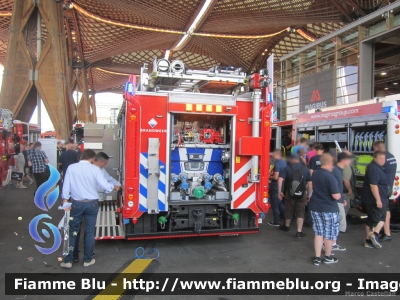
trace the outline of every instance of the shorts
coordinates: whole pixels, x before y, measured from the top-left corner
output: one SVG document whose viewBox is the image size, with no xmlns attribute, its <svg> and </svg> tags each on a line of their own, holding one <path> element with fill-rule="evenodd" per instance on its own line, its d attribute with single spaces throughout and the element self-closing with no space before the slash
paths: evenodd
<svg viewBox="0 0 400 300">
<path fill-rule="evenodd" d="M 323 236 L 327 240 L 337 240 L 339 232 L 339 212 L 317 212 L 311 211 L 312 216 L 313 220 L 313 229 L 316 236 Z"/>
<path fill-rule="evenodd" d="M 300 218 L 304 218 L 305 216 L 305 208 L 306 204 L 305 197 L 301 198 L 294 198 L 290 197 L 286 192 L 285 201 L 285 208 L 284 215 L 285 219 L 292 219 L 293 217 Z"/>
<path fill-rule="evenodd" d="M 383 202 L 383 206 L 382 208 L 378 208 L 375 204 L 363 204 L 363 209 L 367 215 L 368 217 L 366 220 L 366 224 L 370 229 L 375 228 L 378 224 L 378 223 L 382 221 L 384 222 L 386 219 L 387 204 Z"/>
</svg>

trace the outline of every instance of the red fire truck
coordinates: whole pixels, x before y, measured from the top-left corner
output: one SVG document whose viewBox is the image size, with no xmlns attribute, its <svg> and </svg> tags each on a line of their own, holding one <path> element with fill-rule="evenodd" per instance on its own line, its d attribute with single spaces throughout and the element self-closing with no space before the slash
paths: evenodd
<svg viewBox="0 0 400 300">
<path fill-rule="evenodd" d="M 1 134 L 0 145 L 0 154 L 1 158 L 0 169 L 0 177 L 2 186 L 7 185 L 11 179 L 11 169 L 9 169 L 15 165 L 14 154 L 15 156 L 15 147 L 16 143 L 24 144 L 36 142 L 40 137 L 40 128 L 38 125 L 29 123 L 22 122 L 18 120 L 13 120 L 13 115 L 11 111 L 6 109 L 0 109 L 0 130 Z"/>
<path fill-rule="evenodd" d="M 57 133 L 54 131 L 47 131 L 41 134 L 42 139 L 43 138 L 48 139 L 57 139 Z"/>
<path fill-rule="evenodd" d="M 188 70 L 181 61 L 170 62 L 162 59 L 153 62 L 153 72 L 148 72 L 147 64 L 142 68 L 140 84 L 136 90 L 136 76 L 131 74 L 124 93 L 125 103 L 120 111 L 118 136 L 120 155 L 118 171 L 124 188 L 116 201 L 102 201 L 97 223 L 96 239 L 141 239 L 248 234 L 259 232 L 258 224 L 262 222 L 262 214 L 267 213 L 270 206 L 268 201 L 270 132 L 272 103 L 267 102 L 269 76 L 264 71 L 247 77 L 241 70 L 217 67 L 207 71 Z M 92 128 L 85 133 L 85 137 L 92 138 L 85 146 L 104 150 L 105 135 L 98 129 Z M 245 88 L 249 91 L 239 96 L 238 91 Z M 95 143 L 94 137 L 98 137 L 100 142 Z"/>
<path fill-rule="evenodd" d="M 366 167 L 372 160 L 373 151 L 372 146 L 373 142 L 379 140 L 385 141 L 388 151 L 396 157 L 398 169 L 393 184 L 393 189 L 390 198 L 391 200 L 390 205 L 393 215 L 398 215 L 400 212 L 400 179 L 400 149 L 398 145 L 400 144 L 400 121 L 398 115 L 398 104 L 395 100 L 400 100 L 400 95 L 389 96 L 385 99 L 373 100 L 346 105 L 335 109 L 325 109 L 311 113 L 299 114 L 296 120 L 292 120 L 274 123 L 272 129 L 271 148 L 280 148 L 282 145 L 282 139 L 287 137 L 290 132 L 293 146 L 296 138 L 305 137 L 309 139 L 310 143 L 317 142 L 325 146 L 325 151 L 336 155 L 338 148 L 350 150 L 354 155 L 353 169 L 355 174 L 356 184 L 356 197 L 351 204 L 354 207 L 358 207 L 362 202 L 361 195 Z"/>
<path fill-rule="evenodd" d="M 30 123 L 22 122 L 18 120 L 13 120 L 13 131 L 14 135 L 10 137 L 12 138 L 12 142 L 15 142 L 16 136 L 18 136 L 20 141 L 20 143 L 24 144 L 29 143 L 33 143 L 37 141 L 41 136 L 41 130 L 39 125 Z"/>
<path fill-rule="evenodd" d="M 0 156 L 1 160 L 0 165 L 0 187 L 7 185 L 11 179 L 11 172 L 9 168 L 9 161 L 11 157 L 9 153 L 9 138 L 11 134 L 13 123 L 13 116 L 12 112 L 6 109 L 0 109 L 0 150 Z"/>
</svg>

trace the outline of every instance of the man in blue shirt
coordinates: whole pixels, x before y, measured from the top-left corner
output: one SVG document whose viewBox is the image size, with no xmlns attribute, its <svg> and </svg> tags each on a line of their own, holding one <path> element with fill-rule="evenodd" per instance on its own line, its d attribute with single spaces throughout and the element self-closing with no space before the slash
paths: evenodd
<svg viewBox="0 0 400 300">
<path fill-rule="evenodd" d="M 298 142 L 295 146 L 291 148 L 291 153 L 294 154 L 298 154 L 298 150 L 301 148 L 303 148 L 307 153 L 308 147 L 308 140 L 306 138 L 302 137 L 303 138 L 300 138 Z"/>
<path fill-rule="evenodd" d="M 284 231 L 290 231 L 289 226 L 294 215 L 297 219 L 297 232 L 295 236 L 297 238 L 301 238 L 307 235 L 301 231 L 304 223 L 305 209 L 306 202 L 308 202 L 310 198 L 309 196 L 312 190 L 311 177 L 309 170 L 301 164 L 298 154 L 292 154 L 290 158 L 290 165 L 285 168 L 280 172 L 278 182 L 278 196 L 281 201 L 285 198 L 285 209 L 284 214 L 285 220 L 285 224 L 282 224 L 279 228 Z M 294 174 L 299 174 L 301 177 L 298 187 L 302 186 L 300 193 L 301 195 L 295 197 L 290 195 L 290 191 L 293 187 Z M 285 193 L 282 192 L 282 187 L 285 180 Z"/>
<path fill-rule="evenodd" d="M 106 166 L 110 157 L 105 153 L 103 152 L 98 152 L 95 157 L 93 164 L 98 167 L 99 167 L 104 177 L 107 181 L 109 183 L 115 186 L 121 187 L 121 183 L 109 175 L 107 171 L 105 170 L 105 166 Z M 76 236 L 76 241 L 74 249 L 74 262 L 79 262 L 79 254 L 80 230 L 79 230 Z M 99 186 L 97 186 L 97 188 L 98 192 L 102 192 L 104 190 Z"/>
<path fill-rule="evenodd" d="M 312 178 L 313 191 L 309 205 L 313 220 L 313 229 L 315 233 L 314 244 L 315 256 L 313 260 L 314 265 L 319 266 L 321 262 L 321 255 L 323 244 L 325 248 L 325 256 L 323 260 L 325 264 L 330 264 L 338 262 L 338 259 L 331 255 L 333 241 L 336 241 L 339 231 L 339 210 L 337 202 L 342 196 L 338 186 L 338 182 L 332 173 L 333 167 L 333 158 L 331 154 L 325 153 L 320 157 L 321 164 L 321 168 L 314 171 Z"/>
<path fill-rule="evenodd" d="M 75 243 L 79 242 L 76 238 L 81 227 L 82 221 L 85 218 L 84 264 L 82 266 L 87 267 L 94 264 L 96 260 L 92 258 L 94 246 L 94 234 L 96 221 L 99 208 L 97 186 L 103 188 L 107 193 L 113 190 L 118 191 L 120 187 L 107 182 L 99 168 L 92 164 L 96 155 L 94 151 L 90 149 L 86 149 L 82 154 L 81 161 L 78 163 L 70 165 L 64 179 L 62 195 L 64 204 L 71 198 L 72 204 L 70 208 L 65 208 L 66 212 L 70 210 L 69 233 L 69 241 L 70 249 L 74 249 Z M 64 258 L 64 262 L 61 263 L 61 267 L 69 269 L 72 268 L 73 256 L 73 250 L 70 250 L 68 255 Z"/>
<path fill-rule="evenodd" d="M 273 152 L 272 156 L 275 162 L 270 174 L 269 178 L 270 180 L 269 193 L 272 209 L 274 220 L 273 222 L 268 222 L 269 225 L 274 226 L 280 226 L 280 216 L 284 214 L 284 206 L 282 202 L 278 197 L 278 181 L 279 175 L 287 165 L 285 161 L 282 158 L 282 150 L 277 149 Z"/>
<path fill-rule="evenodd" d="M 309 162 L 309 167 L 311 175 L 312 175 L 314 171 L 321 168 L 321 164 L 320 160 L 321 156 L 324 152 L 324 146 L 321 144 L 317 144 L 315 147 L 316 151 L 316 155 L 311 158 Z"/>
<path fill-rule="evenodd" d="M 67 172 L 68 167 L 73 164 L 79 162 L 79 158 L 78 153 L 74 150 L 72 148 L 73 144 L 69 142 L 65 144 L 66 149 L 67 150 L 61 153 L 59 162 L 60 162 L 62 169 L 64 177 L 65 176 Z"/>
<path fill-rule="evenodd" d="M 395 178 L 397 171 L 397 162 L 395 157 L 389 152 L 386 149 L 385 143 L 382 141 L 376 141 L 373 145 L 374 151 L 378 151 L 385 152 L 386 156 L 386 161 L 383 167 L 387 180 L 389 192 L 388 193 L 388 199 L 390 198 L 393 192 L 393 189 Z M 386 219 L 384 225 L 384 232 L 380 238 L 380 242 L 387 241 L 391 241 L 392 237 L 391 238 L 390 223 L 391 216 L 389 206 L 386 209 Z M 389 201 L 386 202 L 389 203 Z"/>
<path fill-rule="evenodd" d="M 366 241 L 364 245 L 367 248 L 382 248 L 379 238 L 379 233 L 383 226 L 386 218 L 386 211 L 388 204 L 388 187 L 387 178 L 383 168 L 386 162 L 386 153 L 381 151 L 376 151 L 374 154 L 374 160 L 367 166 L 363 184 L 362 199 L 363 208 L 368 216 L 366 223 Z"/>
<path fill-rule="evenodd" d="M 336 179 L 338 183 L 338 187 L 341 194 L 341 198 L 337 202 L 339 210 L 339 232 L 345 232 L 347 227 L 345 206 L 350 205 L 344 198 L 344 183 L 343 172 L 345 168 L 351 165 L 352 160 L 352 156 L 344 152 L 338 154 L 337 160 L 337 164 L 333 167 L 332 173 Z M 336 245 L 337 240 L 334 240 L 332 246 L 332 251 L 344 251 L 347 249 L 337 244 Z"/>
</svg>

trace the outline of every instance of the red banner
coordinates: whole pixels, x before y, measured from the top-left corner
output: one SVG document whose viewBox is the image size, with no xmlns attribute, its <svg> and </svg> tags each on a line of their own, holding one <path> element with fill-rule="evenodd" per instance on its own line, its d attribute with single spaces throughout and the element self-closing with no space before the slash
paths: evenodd
<svg viewBox="0 0 400 300">
<path fill-rule="evenodd" d="M 361 116 L 374 114 L 378 114 L 382 112 L 382 103 L 376 103 L 367 105 L 360 106 L 348 107 L 336 110 L 332 110 L 308 114 L 304 114 L 298 115 L 297 122 L 298 120 L 298 124 L 313 122 L 318 121 L 339 119 L 346 118 L 356 117 Z"/>
</svg>

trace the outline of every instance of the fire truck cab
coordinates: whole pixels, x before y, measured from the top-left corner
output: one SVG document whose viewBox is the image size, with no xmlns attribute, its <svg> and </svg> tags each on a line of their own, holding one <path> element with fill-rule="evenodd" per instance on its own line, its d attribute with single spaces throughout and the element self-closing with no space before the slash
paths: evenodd
<svg viewBox="0 0 400 300">
<path fill-rule="evenodd" d="M 274 148 L 284 148 L 282 145 L 282 139 L 287 133 L 291 132 L 292 145 L 294 145 L 296 138 L 305 137 L 309 140 L 310 144 L 317 142 L 323 144 L 326 152 L 329 152 L 336 156 L 338 148 L 350 150 L 354 156 L 353 168 L 356 184 L 355 198 L 350 206 L 358 208 L 362 202 L 361 194 L 365 173 L 366 166 L 373 160 L 373 152 L 372 145 L 374 141 L 381 140 L 385 141 L 387 150 L 396 157 L 398 167 L 396 176 L 393 183 L 393 189 L 390 196 L 390 205 L 393 215 L 400 215 L 400 209 L 399 201 L 400 189 L 399 181 L 400 173 L 400 149 L 398 146 L 400 143 L 400 121 L 398 113 L 398 104 L 395 100 L 400 100 L 400 95 L 387 96 L 385 99 L 373 100 L 342 106 L 337 109 L 326 109 L 319 111 L 303 114 L 299 114 L 296 120 L 273 123 L 272 136 L 271 143 Z"/>
<path fill-rule="evenodd" d="M 172 62 L 162 59 L 153 62 L 153 71 L 149 72 L 147 64 L 142 68 L 139 86 L 136 90 L 136 75 L 131 75 L 124 94 L 125 102 L 119 114 L 119 127 L 117 137 L 120 161 L 118 171 L 124 188 L 116 201 L 105 198 L 101 205 L 97 224 L 96 239 L 144 239 L 257 233 L 262 214 L 268 212 L 269 156 L 269 146 L 272 103 L 267 103 L 268 82 L 265 72 L 247 77 L 241 70 L 216 67 L 208 71 L 188 70 L 181 61 Z M 238 90 L 250 87 L 252 91 L 238 96 Z M 92 132 L 91 144 L 96 141 Z M 85 127 L 85 149 L 87 144 Z M 110 219 L 110 214 L 118 217 Z"/>
</svg>

